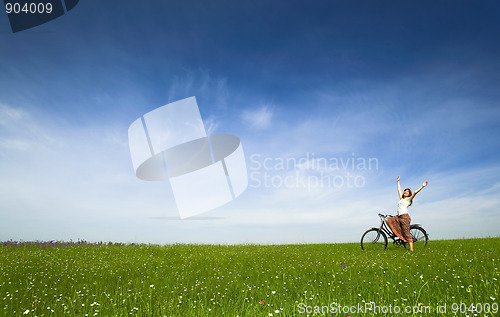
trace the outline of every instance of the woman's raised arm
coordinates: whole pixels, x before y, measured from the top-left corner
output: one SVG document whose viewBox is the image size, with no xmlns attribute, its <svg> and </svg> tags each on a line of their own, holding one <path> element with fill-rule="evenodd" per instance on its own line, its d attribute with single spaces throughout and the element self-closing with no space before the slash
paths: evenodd
<svg viewBox="0 0 500 317">
<path fill-rule="evenodd" d="M 398 176 L 397 179 L 397 183 L 398 193 L 399 199 L 402 199 L 402 193 L 400 183 L 400 176 Z"/>
<path fill-rule="evenodd" d="M 409 199 L 411 203 L 412 200 L 418 192 L 422 190 L 426 185 L 427 187 L 428 182 L 426 181 L 424 182 L 423 182 L 421 187 L 414 192 L 410 197 Z"/>
</svg>

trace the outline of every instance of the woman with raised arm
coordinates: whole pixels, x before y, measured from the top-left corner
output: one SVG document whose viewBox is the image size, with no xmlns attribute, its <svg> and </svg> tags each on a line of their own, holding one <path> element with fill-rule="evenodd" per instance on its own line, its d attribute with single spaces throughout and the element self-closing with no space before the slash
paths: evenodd
<svg viewBox="0 0 500 317">
<path fill-rule="evenodd" d="M 416 194 L 422 190 L 429 182 L 425 181 L 420 188 L 413 193 L 407 187 L 402 193 L 400 183 L 400 178 L 398 175 L 397 180 L 397 184 L 399 201 L 398 206 L 398 215 L 396 216 L 387 218 L 386 221 L 389 226 L 394 233 L 401 239 L 408 242 L 410 246 L 410 250 L 413 251 L 413 242 L 412 238 L 410 234 L 410 225 L 411 219 L 408 213 L 408 208 L 412 203 L 412 201 Z"/>
</svg>

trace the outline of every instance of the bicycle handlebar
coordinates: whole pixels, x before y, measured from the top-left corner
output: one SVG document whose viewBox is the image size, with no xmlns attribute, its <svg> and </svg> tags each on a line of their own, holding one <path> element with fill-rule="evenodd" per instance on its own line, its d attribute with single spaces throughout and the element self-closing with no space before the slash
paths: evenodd
<svg viewBox="0 0 500 317">
<path fill-rule="evenodd" d="M 393 217 L 390 215 L 384 215 L 380 213 L 379 212 L 378 216 L 384 219 L 388 217 Z"/>
</svg>

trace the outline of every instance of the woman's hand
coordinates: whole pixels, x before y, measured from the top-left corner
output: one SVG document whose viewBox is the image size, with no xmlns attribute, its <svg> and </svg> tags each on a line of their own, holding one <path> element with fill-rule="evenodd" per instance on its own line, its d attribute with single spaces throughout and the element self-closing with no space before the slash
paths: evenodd
<svg viewBox="0 0 500 317">
<path fill-rule="evenodd" d="M 426 181 L 422 183 L 422 187 L 424 187 L 428 185 L 428 182 Z"/>
<path fill-rule="evenodd" d="M 400 180 L 400 176 L 398 176 L 397 179 L 398 183 Z"/>
</svg>

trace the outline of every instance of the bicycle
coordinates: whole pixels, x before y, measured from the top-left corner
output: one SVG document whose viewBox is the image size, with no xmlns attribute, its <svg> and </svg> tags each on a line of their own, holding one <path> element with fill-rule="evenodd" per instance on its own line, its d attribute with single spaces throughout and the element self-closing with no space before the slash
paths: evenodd
<svg viewBox="0 0 500 317">
<path fill-rule="evenodd" d="M 385 221 L 386 217 L 391 217 L 391 215 L 384 215 L 379 213 L 378 215 L 381 219 L 381 224 L 379 228 L 374 227 L 366 231 L 361 238 L 361 248 L 364 250 L 385 250 L 388 243 L 388 238 L 392 239 L 395 246 L 402 246 L 406 248 L 407 242 L 401 239 L 393 233 Z M 428 242 L 428 235 L 424 228 L 421 227 L 420 224 L 410 224 L 410 233 L 412 237 L 414 249 L 425 248 Z"/>
</svg>

